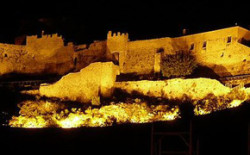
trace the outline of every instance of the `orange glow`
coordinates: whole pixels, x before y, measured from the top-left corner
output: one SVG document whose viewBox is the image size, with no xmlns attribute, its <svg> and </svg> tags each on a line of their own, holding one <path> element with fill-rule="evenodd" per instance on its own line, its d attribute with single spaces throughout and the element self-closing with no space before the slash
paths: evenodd
<svg viewBox="0 0 250 155">
<path fill-rule="evenodd" d="M 66 104 L 39 100 L 35 101 L 25 101 L 19 104 L 20 112 L 20 116 L 13 116 L 9 123 L 10 127 L 34 128 L 55 127 L 66 128 L 89 127 L 101 127 L 110 126 L 114 124 L 131 123 L 144 123 L 160 121 L 167 121 L 174 120 L 180 117 L 180 113 L 178 105 L 171 105 L 171 98 L 169 104 L 165 105 L 152 105 L 152 103 L 147 103 L 138 99 L 132 100 L 134 101 L 116 103 L 112 102 L 107 105 L 103 105 L 97 109 L 90 106 L 86 109 L 73 107 Z M 221 110 L 240 106 L 243 102 L 249 100 L 250 94 L 249 88 L 239 87 L 231 88 L 225 87 L 219 83 L 214 83 L 213 88 L 210 81 L 210 88 L 207 83 L 198 85 L 190 84 L 191 86 L 195 86 L 197 90 L 185 88 L 187 91 L 181 90 L 188 86 L 181 87 L 177 84 L 173 85 L 169 82 L 168 86 L 173 90 L 175 85 L 175 93 L 168 93 L 166 88 L 166 97 L 170 97 L 174 95 L 180 97 L 180 104 L 185 104 L 186 99 L 187 100 L 191 101 L 194 107 L 194 115 L 204 115 Z M 153 90 L 152 82 L 144 81 L 141 90 L 147 93 L 147 89 Z M 127 88 L 132 88 L 132 85 L 127 84 Z M 150 87 L 149 87 L 145 84 L 150 84 Z M 208 89 L 214 90 L 212 92 Z M 186 96 L 183 94 L 190 94 Z M 150 94 L 155 95 L 159 94 L 155 92 L 157 94 Z"/>
<path fill-rule="evenodd" d="M 208 96 L 202 100 L 196 101 L 194 103 L 195 107 L 194 111 L 195 115 L 203 115 L 208 114 L 212 112 L 230 108 L 234 108 L 240 106 L 244 101 L 249 100 L 249 97 L 248 90 L 244 88 L 239 88 L 235 87 L 237 88 L 233 88 L 229 93 L 219 96 L 212 95 Z"/>
<path fill-rule="evenodd" d="M 79 109 L 75 108 L 59 110 L 63 107 L 58 105 L 60 104 L 41 101 L 35 102 L 27 101 L 22 104 L 20 112 L 20 116 L 16 117 L 15 116 L 10 120 L 9 125 L 12 127 L 35 128 L 52 127 L 70 128 L 83 127 L 101 127 L 110 126 L 115 123 L 119 124 L 124 123 L 145 123 L 157 121 L 166 121 L 173 120 L 179 117 L 179 109 L 176 105 L 172 108 L 166 105 L 161 105 L 153 106 L 155 105 L 148 106 L 146 103 L 139 100 L 135 103 L 120 103 L 107 105 L 100 108 L 93 108 L 89 107 L 88 109 L 84 110 Z"/>
</svg>

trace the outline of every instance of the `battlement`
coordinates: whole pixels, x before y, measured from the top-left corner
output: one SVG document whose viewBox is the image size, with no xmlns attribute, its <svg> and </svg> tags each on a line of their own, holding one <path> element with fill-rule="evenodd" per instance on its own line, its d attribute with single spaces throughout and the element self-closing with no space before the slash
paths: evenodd
<svg viewBox="0 0 250 155">
<path fill-rule="evenodd" d="M 119 32 L 115 33 L 114 31 L 114 33 L 111 31 L 109 31 L 107 35 L 107 37 L 108 39 L 113 38 L 121 38 L 128 39 L 128 33 L 123 33 Z"/>
<path fill-rule="evenodd" d="M 62 40 L 62 35 L 56 34 L 58 33 L 52 34 L 44 34 L 44 30 L 41 35 L 42 36 L 35 35 L 27 36 L 27 40 L 28 38 L 31 39 L 48 39 L 53 38 L 51 39 L 56 38 L 61 38 Z"/>
<path fill-rule="evenodd" d="M 26 45 L 30 47 L 31 46 L 50 46 L 50 48 L 53 48 L 53 46 L 64 46 L 64 41 L 62 36 L 57 34 L 58 33 L 52 34 L 44 34 L 44 30 L 41 35 L 42 36 L 35 35 L 31 36 L 27 36 L 26 41 Z"/>
</svg>

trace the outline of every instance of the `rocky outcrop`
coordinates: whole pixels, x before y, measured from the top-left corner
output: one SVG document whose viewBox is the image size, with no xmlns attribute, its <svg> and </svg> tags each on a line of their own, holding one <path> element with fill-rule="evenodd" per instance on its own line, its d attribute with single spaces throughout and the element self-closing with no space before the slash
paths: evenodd
<svg viewBox="0 0 250 155">
<path fill-rule="evenodd" d="M 80 72 L 75 73 L 71 73 L 67 75 L 62 77 L 59 81 L 51 85 L 41 85 L 39 91 L 41 96 L 52 97 L 60 98 L 64 100 L 78 101 L 80 102 L 87 103 L 92 102 L 92 104 L 98 104 L 100 103 L 98 98 L 101 95 L 105 97 L 109 97 L 112 93 L 114 82 L 115 84 L 116 77 L 119 73 L 119 68 L 111 62 L 109 62 L 103 63 L 99 62 L 97 63 L 93 63 L 88 66 L 80 71 Z"/>
<path fill-rule="evenodd" d="M 217 96 L 223 95 L 228 93 L 232 90 L 228 87 L 226 87 L 219 82 L 220 81 L 209 79 L 204 78 L 190 79 L 183 79 L 177 78 L 179 79 L 172 79 L 164 81 L 140 81 L 122 82 L 118 82 L 115 84 L 115 88 L 120 89 L 130 94 L 134 92 L 145 96 L 152 97 L 170 99 L 168 100 L 175 99 L 182 100 L 187 98 L 187 97 L 192 100 L 197 100 L 205 98 L 208 94 L 213 94 Z"/>
</svg>

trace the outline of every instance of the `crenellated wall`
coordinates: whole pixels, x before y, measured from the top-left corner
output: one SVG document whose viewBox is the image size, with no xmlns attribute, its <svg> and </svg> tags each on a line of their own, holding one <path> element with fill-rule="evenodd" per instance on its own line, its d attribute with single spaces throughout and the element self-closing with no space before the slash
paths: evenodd
<svg viewBox="0 0 250 155">
<path fill-rule="evenodd" d="M 168 37 L 145 40 L 130 41 L 127 33 L 112 33 L 110 30 L 107 35 L 107 40 L 103 41 L 95 41 L 88 45 L 84 44 L 80 45 L 73 45 L 73 43 L 69 43 L 65 45 L 63 38 L 58 34 L 35 36 L 27 36 L 26 41 L 26 45 L 20 45 L 0 44 L 0 75 L 11 73 L 40 74 L 64 74 L 71 71 L 78 71 L 83 68 L 94 62 L 103 61 L 112 61 L 119 66 L 121 73 L 129 73 L 144 74 L 157 73 L 161 71 L 161 65 L 162 57 L 169 54 L 173 54 L 177 51 L 183 50 L 191 52 L 196 58 L 198 63 L 201 65 L 209 67 L 221 76 L 225 76 L 245 74 L 250 74 L 250 48 L 248 43 L 250 42 L 250 31 L 246 29 L 237 26 L 208 32 L 207 32 L 173 38 Z"/>
<path fill-rule="evenodd" d="M 183 50 L 191 52 L 196 58 L 198 63 L 203 66 L 206 66 L 212 69 L 221 76 L 226 76 L 244 74 L 250 74 L 250 48 L 240 42 L 243 38 L 250 41 L 250 31 L 240 27 L 236 26 L 237 27 L 232 27 L 213 31 L 190 35 L 183 36 L 175 38 L 162 38 L 146 40 L 131 41 L 126 37 L 120 35 L 120 33 L 116 35 L 111 32 L 108 33 L 107 44 L 107 53 L 110 54 L 109 57 L 114 57 L 119 59 L 119 64 L 121 73 L 131 73 L 144 74 L 155 73 L 160 72 L 160 68 L 161 60 L 164 55 L 176 53 L 174 52 L 178 51 Z"/>
<path fill-rule="evenodd" d="M 107 59 L 113 60 L 117 63 L 119 63 L 120 70 L 123 74 L 124 70 L 124 66 L 126 62 L 126 58 L 128 49 L 128 41 L 129 43 L 128 35 L 127 33 L 123 33 L 117 32 L 119 33 L 113 33 L 110 31 L 109 30 L 107 37 L 107 44 L 106 55 Z"/>
<path fill-rule="evenodd" d="M 62 75 L 71 71 L 78 71 L 85 67 L 94 62 L 100 61 L 104 61 L 106 58 L 106 53 L 107 41 L 95 41 L 88 46 L 86 44 L 80 45 L 73 45 L 73 43 L 68 43 L 66 46 L 62 37 L 57 34 L 47 35 L 42 34 L 40 37 L 36 36 L 27 36 L 26 41 L 26 45 L 18 45 L 4 44 L 0 44 L 0 75 L 8 74 L 12 73 L 23 74 L 57 74 Z"/>
<path fill-rule="evenodd" d="M 23 74 L 64 74 L 68 72 L 74 68 L 73 60 L 74 52 L 73 45 L 74 44 L 70 43 L 65 47 L 62 37 L 56 34 L 51 35 L 43 35 L 39 38 L 38 36 L 28 36 L 26 41 L 26 45 L 20 45 L 0 44 L 0 75 L 12 73 Z"/>
</svg>

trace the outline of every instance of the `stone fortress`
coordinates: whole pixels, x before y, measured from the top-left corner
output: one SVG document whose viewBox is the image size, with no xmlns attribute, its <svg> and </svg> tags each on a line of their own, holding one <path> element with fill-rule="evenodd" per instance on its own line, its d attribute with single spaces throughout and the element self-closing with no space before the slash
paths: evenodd
<svg viewBox="0 0 250 155">
<path fill-rule="evenodd" d="M 41 36 L 26 36 L 26 45 L 13 45 L 0 43 L 0 75 L 11 74 L 9 73 L 28 74 L 33 74 L 37 75 L 44 74 L 56 74 L 63 75 L 69 72 L 78 71 L 83 68 L 94 62 L 103 61 L 112 61 L 116 64 L 119 65 L 120 73 L 126 74 L 130 73 L 143 74 L 159 73 L 161 70 L 161 63 L 162 57 L 168 54 L 173 54 L 177 51 L 183 50 L 191 52 L 196 58 L 199 65 L 207 67 L 211 69 L 217 74 L 222 77 L 228 76 L 243 75 L 250 74 L 250 49 L 249 45 L 250 39 L 250 31 L 238 26 L 207 32 L 172 38 L 167 37 L 154 39 L 130 41 L 127 33 L 113 33 L 109 31 L 107 36 L 107 40 L 101 41 L 95 41 L 89 45 L 84 44 L 80 45 L 74 45 L 72 42 L 65 44 L 63 38 L 57 34 L 45 35 L 43 32 Z"/>
<path fill-rule="evenodd" d="M 250 50 L 249 45 L 247 46 L 243 44 L 250 40 L 250 31 L 240 27 L 236 26 L 236 27 L 227 28 L 208 32 L 190 35 L 183 36 L 175 38 L 162 38 L 146 40 L 129 41 L 127 34 L 113 33 L 109 32 L 107 40 L 107 51 L 108 57 L 112 57 L 119 61 L 119 64 L 121 73 L 138 73 L 142 74 L 149 73 L 156 73 L 160 71 L 161 58 L 165 55 L 169 54 L 173 54 L 177 51 L 183 50 L 191 52 L 194 54 L 199 64 L 203 66 L 206 66 L 212 69 L 221 76 L 225 76 L 246 74 L 250 74 Z"/>
</svg>

